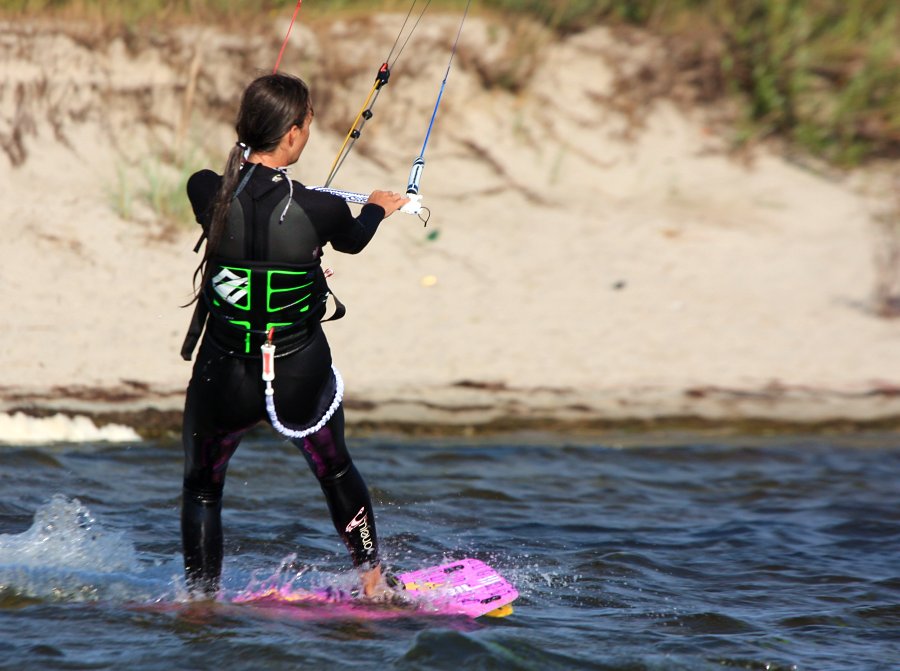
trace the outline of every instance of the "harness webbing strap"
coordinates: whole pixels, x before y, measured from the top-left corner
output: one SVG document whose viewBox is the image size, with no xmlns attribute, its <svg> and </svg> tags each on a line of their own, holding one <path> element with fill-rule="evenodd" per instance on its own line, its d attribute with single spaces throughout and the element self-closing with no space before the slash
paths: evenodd
<svg viewBox="0 0 900 671">
<path fill-rule="evenodd" d="M 208 306 L 204 299 L 199 298 L 194 308 L 188 330 L 182 345 L 181 352 L 182 358 L 186 361 L 190 361 L 194 350 L 202 334 L 209 312 Z"/>
</svg>

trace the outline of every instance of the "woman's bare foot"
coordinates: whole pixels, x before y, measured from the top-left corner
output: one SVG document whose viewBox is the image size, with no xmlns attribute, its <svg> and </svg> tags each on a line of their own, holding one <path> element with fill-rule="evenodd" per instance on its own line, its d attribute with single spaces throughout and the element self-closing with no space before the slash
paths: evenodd
<svg viewBox="0 0 900 671">
<path fill-rule="evenodd" d="M 382 595 L 388 588 L 383 578 L 382 574 L 381 565 L 376 566 L 361 573 L 361 581 L 363 589 L 364 597 L 371 598 Z"/>
<path fill-rule="evenodd" d="M 392 600 L 398 593 L 394 587 L 398 582 L 389 574 L 385 575 L 382 571 L 381 566 L 379 565 L 361 573 L 361 582 L 364 596 L 369 599 L 380 600 Z"/>
</svg>

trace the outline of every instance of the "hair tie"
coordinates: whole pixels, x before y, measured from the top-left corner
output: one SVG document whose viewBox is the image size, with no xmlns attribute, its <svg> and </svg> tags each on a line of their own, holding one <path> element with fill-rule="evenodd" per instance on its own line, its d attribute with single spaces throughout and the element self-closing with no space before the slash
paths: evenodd
<svg viewBox="0 0 900 671">
<path fill-rule="evenodd" d="M 245 161 L 249 158 L 251 151 L 250 147 L 245 143 L 241 141 L 237 141 L 235 145 L 242 150 L 242 160 Z"/>
<path fill-rule="evenodd" d="M 248 147 L 245 143 L 241 141 L 237 141 L 236 143 L 239 148 L 246 150 Z"/>
</svg>

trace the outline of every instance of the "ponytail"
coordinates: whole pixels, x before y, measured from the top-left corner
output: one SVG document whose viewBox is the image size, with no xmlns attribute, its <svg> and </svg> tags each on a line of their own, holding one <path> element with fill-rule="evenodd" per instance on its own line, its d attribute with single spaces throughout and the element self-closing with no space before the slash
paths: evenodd
<svg viewBox="0 0 900 671">
<path fill-rule="evenodd" d="M 208 279 L 208 260 L 215 255 L 222 237 L 233 197 L 238 184 L 246 146 L 239 142 L 232 147 L 227 159 L 219 188 L 212 203 L 210 222 L 207 231 L 207 239 L 203 257 L 193 274 L 193 282 L 195 294 L 194 301 L 198 298 Z M 200 281 L 198 286 L 198 276 Z"/>
</svg>

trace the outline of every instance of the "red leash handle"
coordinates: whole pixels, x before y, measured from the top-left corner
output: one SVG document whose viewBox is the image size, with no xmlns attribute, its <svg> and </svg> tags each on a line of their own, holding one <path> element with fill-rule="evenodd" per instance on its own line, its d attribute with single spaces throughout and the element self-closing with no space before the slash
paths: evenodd
<svg viewBox="0 0 900 671">
<path fill-rule="evenodd" d="M 274 334 L 274 327 L 268 331 L 266 342 L 261 346 L 262 362 L 262 380 L 270 384 L 274 379 L 274 365 L 275 347 L 272 342 Z"/>
</svg>

